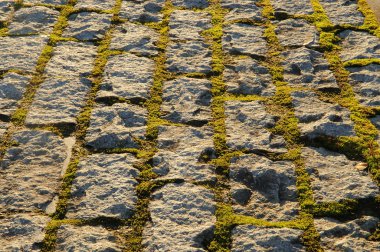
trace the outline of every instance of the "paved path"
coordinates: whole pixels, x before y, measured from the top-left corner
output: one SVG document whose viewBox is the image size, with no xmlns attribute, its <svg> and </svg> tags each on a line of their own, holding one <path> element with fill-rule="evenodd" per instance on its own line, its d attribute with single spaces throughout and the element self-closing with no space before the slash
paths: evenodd
<svg viewBox="0 0 380 252">
<path fill-rule="evenodd" d="M 148 0 L 144 1 L 58 0 L 34 0 L 14 1 L 0 0 L 0 251 L 323 251 L 380 251 L 379 202 L 380 166 L 379 132 L 380 126 L 380 27 L 366 0 L 256 0 Z"/>
</svg>

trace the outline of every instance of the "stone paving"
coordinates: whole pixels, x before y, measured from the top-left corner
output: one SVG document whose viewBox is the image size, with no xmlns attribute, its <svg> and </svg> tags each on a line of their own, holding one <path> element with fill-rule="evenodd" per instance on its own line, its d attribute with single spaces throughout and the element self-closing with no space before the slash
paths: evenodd
<svg viewBox="0 0 380 252">
<path fill-rule="evenodd" d="M 236 251 L 380 251 L 380 20 L 380 13 L 375 0 L 233 0 L 0 0 L 0 251 Z"/>
</svg>

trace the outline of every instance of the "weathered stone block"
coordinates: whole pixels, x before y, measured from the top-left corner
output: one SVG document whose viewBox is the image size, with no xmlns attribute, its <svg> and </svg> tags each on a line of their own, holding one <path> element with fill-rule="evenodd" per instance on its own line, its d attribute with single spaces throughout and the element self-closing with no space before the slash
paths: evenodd
<svg viewBox="0 0 380 252">
<path fill-rule="evenodd" d="M 23 0 L 23 3 L 30 4 L 45 4 L 62 5 L 67 4 L 68 0 Z"/>
<path fill-rule="evenodd" d="M 204 40 L 204 38 L 201 34 L 201 32 L 207 29 L 211 28 L 211 18 L 210 14 L 198 12 L 186 10 L 179 10 L 173 12 L 170 17 L 169 28 L 169 36 L 172 41 L 177 41 L 177 40 L 181 41 L 194 40 Z"/>
<path fill-rule="evenodd" d="M 197 8 L 204 8 L 208 7 L 209 4 L 207 0 L 173 0 L 172 2 L 174 6 L 179 7 L 183 7 L 188 9 Z"/>
<path fill-rule="evenodd" d="M 163 15 L 161 12 L 165 2 L 165 0 L 138 0 L 136 1 L 123 1 L 121 9 L 119 15 L 122 18 L 127 19 L 132 22 L 138 22 L 142 23 L 157 22 L 162 21 Z"/>
<path fill-rule="evenodd" d="M 221 0 L 221 5 L 222 7 L 230 10 L 225 17 L 225 20 L 230 21 L 247 20 L 259 21 L 263 21 L 263 18 L 261 14 L 262 12 L 262 8 L 255 5 L 255 3 L 259 1 L 253 0 Z"/>
<path fill-rule="evenodd" d="M 320 0 L 321 5 L 327 14 L 329 18 L 334 25 L 339 25 L 348 24 L 356 26 L 361 26 L 364 22 L 364 17 L 362 13 L 358 9 L 357 0 Z"/>
<path fill-rule="evenodd" d="M 287 19 L 279 22 L 276 26 L 275 32 L 279 41 L 282 46 L 291 47 L 302 47 L 302 46 L 310 48 L 314 48 L 319 46 L 319 34 L 315 27 L 304 20 L 300 19 Z"/>
<path fill-rule="evenodd" d="M 92 8 L 104 10 L 108 10 L 112 9 L 115 5 L 115 1 L 94 0 L 78 0 L 75 6 L 77 8 Z"/>
<path fill-rule="evenodd" d="M 14 1 L 10 1 L 4 0 L 0 2 L 0 22 L 4 22 L 8 21 L 12 14 L 14 10 Z"/>
<path fill-rule="evenodd" d="M 342 39 L 341 46 L 342 46 L 341 57 L 343 61 L 351 60 L 355 59 L 374 58 L 380 58 L 380 40 L 378 37 L 369 34 L 363 31 L 359 31 L 345 30 L 337 35 Z"/>
<path fill-rule="evenodd" d="M 272 0 L 271 3 L 273 7 L 276 16 L 285 15 L 283 14 L 287 15 L 304 14 L 304 15 L 311 14 L 313 13 L 313 9 L 310 0 Z"/>
</svg>

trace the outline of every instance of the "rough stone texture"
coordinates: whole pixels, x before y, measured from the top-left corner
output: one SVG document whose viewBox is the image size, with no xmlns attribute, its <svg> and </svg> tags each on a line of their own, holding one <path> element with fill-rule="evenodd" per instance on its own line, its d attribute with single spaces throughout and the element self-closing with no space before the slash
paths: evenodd
<svg viewBox="0 0 380 252">
<path fill-rule="evenodd" d="M 97 100 L 111 100 L 115 98 L 124 98 L 136 103 L 145 100 L 149 98 L 150 89 L 153 82 L 153 76 L 155 68 L 155 62 L 151 59 L 140 57 L 130 54 L 121 54 L 123 55 L 110 56 L 105 68 L 103 81 L 101 85 L 100 90 L 97 94 Z"/>
<path fill-rule="evenodd" d="M 41 210 L 50 213 L 54 212 L 56 203 L 54 198 L 57 194 L 61 181 L 61 174 L 65 169 L 64 164 L 69 147 L 65 145 L 65 141 L 51 132 L 45 131 L 29 130 L 25 130 L 15 133 L 12 140 L 19 144 L 8 149 L 3 160 L 0 164 L 1 169 L 0 174 L 0 188 L 1 192 L 0 199 L 0 213 L 7 210 L 18 211 L 24 211 Z"/>
<path fill-rule="evenodd" d="M 258 26 L 254 26 L 246 24 L 241 24 L 237 23 L 228 26 L 223 29 L 224 33 L 222 39 L 222 44 L 223 50 L 232 54 L 238 54 L 249 55 L 253 57 L 265 57 L 267 52 L 266 42 L 263 36 L 264 28 Z"/>
<path fill-rule="evenodd" d="M 163 103 L 161 107 L 161 110 L 163 114 L 163 118 L 178 123 L 183 123 L 199 125 L 207 123 L 211 118 L 211 111 L 210 107 L 212 95 L 211 92 L 211 82 L 207 80 L 188 78 L 182 78 L 171 81 L 164 82 L 163 87 Z"/>
<path fill-rule="evenodd" d="M 186 184 L 171 184 L 167 185 L 153 193 L 149 208 L 151 215 L 151 220 L 145 228 L 143 236 L 143 245 L 146 251 L 186 251 L 197 252 L 206 251 L 202 245 L 205 241 L 210 240 L 213 232 L 215 220 L 215 204 L 213 200 L 213 195 L 211 191 L 199 186 L 185 183 Z"/>
<path fill-rule="evenodd" d="M 301 136 L 310 139 L 314 139 L 320 137 L 328 137 L 351 136 L 355 135 L 353 122 L 350 119 L 350 114 L 348 109 L 344 108 L 337 104 L 332 104 L 320 101 L 317 95 L 311 92 L 305 91 L 297 91 L 292 94 L 293 102 L 292 102 L 295 109 L 295 115 L 299 121 L 298 126 L 301 131 Z"/>
<path fill-rule="evenodd" d="M 48 37 L 43 35 L 39 36 L 35 35 L 36 36 L 18 37 L 1 37 L 0 44 L 0 71 L 15 69 L 32 72 L 35 68 L 38 59 L 45 44 L 47 43 Z"/>
<path fill-rule="evenodd" d="M 225 84 L 228 92 L 239 95 L 253 95 L 270 96 L 274 95 L 275 91 L 275 87 L 272 83 L 272 79 L 267 68 L 259 64 L 259 62 L 253 59 L 249 58 L 245 58 L 243 59 L 236 59 L 231 63 L 225 65 L 225 69 L 223 75 Z"/>
<path fill-rule="evenodd" d="M 12 13 L 14 9 L 13 7 L 14 5 L 14 1 L 10 1 L 2 0 L 0 3 L 0 22 L 5 22 L 10 18 Z"/>
<path fill-rule="evenodd" d="M 80 40 L 84 41 L 95 40 L 99 40 L 103 38 L 105 34 L 111 23 L 112 14 L 101 14 L 90 12 L 80 12 L 82 13 L 73 14 L 69 16 L 68 27 L 64 30 L 63 35 L 65 37 L 73 37 Z"/>
<path fill-rule="evenodd" d="M 302 148 L 302 155 L 305 160 L 305 166 L 312 179 L 311 182 L 312 188 L 314 192 L 314 198 L 316 202 L 337 201 L 344 199 L 357 199 L 374 197 L 379 193 L 379 189 L 366 171 L 358 171 L 355 167 L 359 162 L 348 160 L 344 155 L 329 151 L 323 148 Z"/>
<path fill-rule="evenodd" d="M 287 19 L 277 23 L 275 31 L 281 45 L 291 47 L 300 47 L 304 46 L 310 48 L 314 48 L 319 46 L 319 34 L 315 27 L 304 20 L 300 19 Z"/>
<path fill-rule="evenodd" d="M 144 56 L 154 56 L 158 55 L 158 49 L 156 45 L 159 37 L 158 33 L 152 29 L 147 27 L 143 25 L 130 23 L 124 23 L 116 28 L 112 35 L 110 49 L 117 50 L 121 50 L 133 53 Z"/>
<path fill-rule="evenodd" d="M 338 35 L 342 40 L 341 44 L 342 48 L 341 55 L 341 59 L 345 61 L 350 60 L 356 59 L 373 58 L 380 58 L 380 39 L 375 36 L 369 34 L 365 32 L 359 31 L 346 30 L 338 34 Z"/>
<path fill-rule="evenodd" d="M 242 150 L 260 150 L 278 152 L 286 152 L 284 139 L 271 133 L 268 129 L 274 127 L 276 121 L 275 117 L 267 113 L 262 102 L 256 101 L 249 102 L 233 101 L 229 101 L 225 103 L 226 128 L 227 140 L 227 144 L 230 148 Z"/>
<path fill-rule="evenodd" d="M 270 221 L 283 221 L 292 219 L 297 215 L 299 207 L 297 201 L 295 166 L 289 161 L 272 161 L 266 158 L 253 154 L 242 156 L 232 159 L 230 167 L 231 191 L 231 195 L 234 202 L 234 210 L 238 213 Z"/>
<path fill-rule="evenodd" d="M 170 17 L 169 28 L 169 35 L 171 40 L 174 41 L 183 40 L 181 41 L 194 40 L 204 40 L 201 34 L 201 32 L 207 29 L 211 28 L 211 16 L 206 13 L 197 12 L 186 10 L 179 10 L 173 12 Z"/>
<path fill-rule="evenodd" d="M 323 90 L 330 91 L 339 91 L 339 88 L 336 82 L 333 72 L 329 69 L 329 65 L 327 61 L 324 57 L 322 53 L 312 50 L 305 48 L 300 48 L 296 49 L 283 52 L 282 55 L 284 58 L 283 64 L 284 70 L 284 79 L 288 82 L 290 87 L 301 87 L 312 88 L 323 91 Z"/>
<path fill-rule="evenodd" d="M 264 20 L 261 14 L 262 10 L 262 8 L 255 5 L 256 0 L 221 0 L 220 2 L 222 7 L 230 10 L 228 14 L 224 17 L 226 21 L 230 21 L 247 20 L 260 21 Z"/>
<path fill-rule="evenodd" d="M 153 158 L 153 171 L 159 175 L 161 179 L 183 179 L 199 181 L 215 181 L 215 175 L 210 165 L 206 164 L 206 161 L 216 157 L 213 147 L 212 129 L 210 127 L 206 126 L 200 128 L 167 126 L 165 127 L 160 127 L 158 137 L 158 151 Z"/>
<path fill-rule="evenodd" d="M 284 15 L 285 14 L 289 15 L 302 14 L 311 14 L 313 13 L 313 9 L 310 0 L 296 0 L 298 1 L 290 0 L 272 0 L 271 3 L 273 7 L 276 16 Z"/>
<path fill-rule="evenodd" d="M 350 84 L 352 85 L 358 99 L 361 104 L 367 106 L 380 106 L 380 65 L 375 64 L 371 64 L 363 67 L 348 67 L 347 69 L 350 73 L 349 77 L 350 79 Z"/>
<path fill-rule="evenodd" d="M 40 6 L 37 6 L 29 8 L 22 8 L 15 12 L 14 16 L 9 26 L 8 25 L 9 30 L 8 34 L 15 35 L 23 35 L 40 33 L 43 34 L 50 34 L 57 19 L 59 14 L 59 12 L 46 7 Z"/>
<path fill-rule="evenodd" d="M 146 121 L 147 113 L 146 109 L 138 106 L 125 103 L 117 103 L 113 105 L 104 107 L 100 106 L 93 109 L 91 117 L 90 125 L 87 131 L 86 140 L 87 145 L 95 149 L 120 148 L 135 148 L 139 146 L 135 139 L 136 138 L 143 139 L 146 129 Z"/>
<path fill-rule="evenodd" d="M 84 219 L 100 217 L 111 217 L 124 219 L 130 217 L 134 210 L 134 205 L 137 201 L 137 197 L 135 191 L 135 187 L 138 183 L 135 179 L 140 172 L 131 165 L 137 160 L 130 154 L 94 154 L 79 163 L 75 179 L 71 190 L 72 196 L 69 205 L 69 210 L 67 214 L 67 218 L 77 218 Z"/>
<path fill-rule="evenodd" d="M 11 115 L 17 108 L 18 102 L 23 96 L 26 87 L 29 83 L 29 77 L 25 76 L 16 73 L 8 72 L 0 81 L 0 119 L 6 120 L 10 120 Z"/>
<path fill-rule="evenodd" d="M 44 229 L 49 219 L 48 217 L 35 215 L 31 214 L 17 214 L 12 216 L 6 217 L 0 221 L 0 242 L 1 246 L 0 251 L 6 252 L 9 251 L 22 251 L 35 252 L 40 251 L 41 247 L 40 246 L 44 238 L 45 234 Z"/>
<path fill-rule="evenodd" d="M 364 17 L 358 9 L 357 0 L 319 0 L 322 6 L 329 18 L 331 22 L 335 25 L 350 24 L 350 25 L 359 26 L 364 23 Z"/>
<path fill-rule="evenodd" d="M 128 19 L 129 21 L 136 22 L 146 23 L 151 22 L 157 22 L 162 21 L 163 16 L 164 15 L 160 13 L 164 5 L 165 0 L 138 0 L 134 1 L 123 1 L 121 9 L 119 14 L 120 18 Z"/>
<path fill-rule="evenodd" d="M 108 10 L 112 9 L 115 5 L 115 1 L 94 0 L 78 0 L 75 6 L 77 8 L 92 8 L 104 10 Z"/>
<path fill-rule="evenodd" d="M 183 7 L 188 9 L 197 8 L 204 8 L 208 7 L 209 4 L 207 0 L 172 0 L 173 5 L 177 7 Z"/>
<path fill-rule="evenodd" d="M 9 126 L 10 126 L 8 122 L 4 122 L 0 121 L 0 139 L 2 136 L 6 131 Z"/>
<path fill-rule="evenodd" d="M 122 248 L 118 244 L 119 242 L 117 237 L 110 231 L 102 227 L 98 226 L 77 226 L 63 225 L 58 229 L 56 249 L 57 252 L 76 251 L 110 252 L 121 252 Z"/>
<path fill-rule="evenodd" d="M 301 238 L 302 230 L 299 230 L 287 228 L 273 228 L 257 227 L 252 225 L 236 226 L 232 231 L 232 252 L 244 252 L 267 251 L 307 251 L 301 244 Z"/>
<path fill-rule="evenodd" d="M 23 3 L 26 4 L 45 4 L 62 5 L 67 4 L 68 0 L 23 0 Z"/>
<path fill-rule="evenodd" d="M 362 217 L 351 221 L 343 222 L 330 218 L 326 218 L 318 219 L 314 220 L 317 231 L 319 231 L 321 238 L 321 244 L 325 251 L 361 251 L 365 252 L 380 251 L 380 243 L 378 242 L 366 240 L 375 229 L 376 229 L 379 219 L 375 217 L 369 216 L 362 216 Z"/>
</svg>

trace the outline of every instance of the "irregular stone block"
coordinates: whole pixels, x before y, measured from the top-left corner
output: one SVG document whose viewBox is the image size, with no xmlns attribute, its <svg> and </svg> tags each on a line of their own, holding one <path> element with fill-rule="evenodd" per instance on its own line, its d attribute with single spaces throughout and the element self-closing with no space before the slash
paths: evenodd
<svg viewBox="0 0 380 252">
<path fill-rule="evenodd" d="M 285 141 L 282 137 L 273 134 L 267 129 L 274 127 L 277 118 L 267 113 L 262 102 L 258 101 L 247 102 L 235 101 L 227 101 L 225 104 L 226 128 L 227 138 L 227 145 L 231 148 L 241 150 L 260 150 L 276 152 L 286 152 Z"/>
<path fill-rule="evenodd" d="M 182 179 L 200 181 L 215 181 L 215 175 L 211 166 L 205 163 L 209 159 L 215 158 L 215 152 L 213 148 L 213 132 L 211 128 L 205 126 L 201 128 L 165 126 L 167 127 L 160 127 L 158 137 L 158 151 L 153 158 L 153 171 L 161 177 L 158 179 Z"/>
<path fill-rule="evenodd" d="M 12 14 L 14 10 L 14 1 L 12 1 L 2 0 L 0 3 L 0 22 L 4 22 L 8 21 Z"/>
<path fill-rule="evenodd" d="M 163 15 L 161 11 L 165 3 L 165 0 L 137 0 L 135 1 L 123 1 L 119 15 L 121 19 L 122 18 L 127 19 L 132 22 L 148 23 L 151 22 L 158 22 L 162 21 Z"/>
<path fill-rule="evenodd" d="M 230 171 L 229 176 L 231 180 L 231 193 L 232 199 L 235 203 L 234 208 L 237 213 L 251 216 L 260 219 L 264 219 L 270 221 L 283 221 L 292 219 L 297 215 L 299 207 L 297 201 L 296 181 L 295 168 L 291 161 L 272 161 L 266 158 L 253 154 L 238 157 L 231 160 Z"/>
<path fill-rule="evenodd" d="M 303 15 L 313 14 L 313 9 L 310 0 L 272 0 L 271 3 L 273 7 L 276 16 L 288 15 L 305 14 Z"/>
<path fill-rule="evenodd" d="M 256 0 L 221 0 L 221 5 L 222 7 L 230 10 L 225 17 L 226 22 L 227 21 L 235 21 L 248 19 L 249 20 L 258 21 L 262 21 L 263 19 L 261 12 L 262 14 L 262 8 L 255 5 Z"/>
<path fill-rule="evenodd" d="M 23 3 L 26 4 L 46 4 L 59 5 L 63 5 L 67 4 L 68 0 L 23 0 Z"/>
<path fill-rule="evenodd" d="M 41 244 L 44 238 L 45 234 L 44 229 L 49 221 L 49 217 L 31 214 L 16 214 L 14 215 L 5 217 L 4 219 L 1 219 L 0 226 L 0 242 L 1 246 L 0 251 L 25 251 L 36 252 L 41 250 Z"/>
<path fill-rule="evenodd" d="M 169 34 L 170 40 L 174 41 L 183 40 L 181 41 L 194 40 L 204 40 L 204 37 L 202 37 L 201 32 L 207 29 L 211 28 L 211 17 L 209 14 L 205 13 L 186 10 L 173 11 L 170 17 L 169 28 Z"/>
<path fill-rule="evenodd" d="M 266 41 L 263 35 L 264 31 L 263 27 L 249 25 L 247 24 L 236 23 L 228 26 L 224 28 L 224 33 L 222 38 L 222 42 L 223 50 L 232 54 L 240 54 L 247 55 L 260 58 L 265 57 L 267 52 Z"/>
<path fill-rule="evenodd" d="M 211 92 L 211 82 L 207 80 L 188 78 L 180 78 L 172 81 L 164 82 L 163 87 L 163 102 L 161 108 L 163 114 L 163 118 L 176 123 L 186 123 L 192 125 L 206 124 L 211 118 L 211 111 L 210 107 L 212 95 Z"/>
<path fill-rule="evenodd" d="M 153 193 L 152 198 L 149 205 L 149 209 L 151 214 L 151 222 L 148 223 L 143 232 L 143 245 L 146 251 L 195 251 L 199 252 L 206 251 L 202 244 L 211 239 L 214 227 L 215 220 L 215 204 L 213 200 L 214 197 L 211 191 L 202 187 L 185 183 L 183 184 L 169 184 L 165 186 Z"/>
<path fill-rule="evenodd" d="M 331 22 L 335 25 L 339 25 L 348 24 L 356 26 L 361 26 L 364 22 L 364 17 L 362 13 L 358 9 L 357 0 L 319 0 L 322 6 L 329 18 Z"/>
<path fill-rule="evenodd" d="M 147 113 L 146 109 L 138 106 L 125 103 L 117 103 L 111 106 L 105 106 L 103 107 L 99 106 L 93 109 L 91 117 L 90 125 L 87 131 L 86 138 L 86 145 L 96 149 L 119 148 L 136 148 L 139 146 L 136 139 L 143 139 L 145 134 Z"/>
<path fill-rule="evenodd" d="M 338 34 L 339 37 L 342 38 L 341 47 L 342 45 L 341 57 L 343 61 L 346 61 L 355 59 L 374 58 L 380 58 L 380 39 L 377 37 L 369 34 L 363 31 L 358 31 L 346 30 Z"/>
<path fill-rule="evenodd" d="M 102 227 L 98 226 L 78 226 L 62 225 L 58 230 L 57 238 L 56 251 L 62 252 L 71 251 L 84 251 L 103 252 L 108 251 L 117 252 L 121 252 L 122 250 L 121 246 L 118 245 L 119 239 L 110 231 Z"/>
<path fill-rule="evenodd" d="M 111 23 L 112 14 L 101 14 L 90 12 L 80 12 L 82 13 L 77 13 L 69 16 L 68 27 L 64 30 L 63 35 L 65 37 L 72 37 L 84 41 L 95 40 L 99 40 L 103 38 Z"/>
<path fill-rule="evenodd" d="M 282 64 L 284 68 L 284 78 L 289 84 L 289 86 L 297 88 L 303 87 L 307 88 L 311 88 L 323 91 L 340 91 L 333 73 L 329 68 L 329 65 L 323 54 L 319 52 L 305 48 L 299 48 L 292 50 L 286 51 L 282 53 L 284 60 Z"/>
<path fill-rule="evenodd" d="M 8 149 L 3 160 L 0 164 L 1 169 L 0 188 L 1 192 L 0 199 L 0 212 L 9 211 L 33 211 L 42 210 L 49 214 L 55 211 L 56 198 L 61 181 L 61 176 L 65 169 L 65 161 L 71 148 L 65 144 L 64 140 L 51 132 L 47 131 L 26 130 L 15 133 L 12 140 L 17 144 Z"/>
<path fill-rule="evenodd" d="M 301 236 L 303 231 L 301 230 L 286 228 L 277 228 L 257 227 L 252 225 L 236 226 L 232 231 L 232 252 L 245 252 L 268 251 L 307 251 L 301 244 Z"/>
<path fill-rule="evenodd" d="M 4 122 L 0 121 L 0 139 L 4 133 L 5 133 L 7 129 L 10 125 L 10 123 L 6 122 Z"/>
<path fill-rule="evenodd" d="M 115 5 L 115 1 L 94 0 L 78 0 L 75 6 L 77 8 L 92 8 L 104 10 L 108 10 L 112 9 Z"/>
<path fill-rule="evenodd" d="M 301 136 L 310 139 L 314 139 L 320 137 L 332 137 L 336 138 L 342 136 L 355 136 L 354 125 L 350 118 L 350 114 L 349 110 L 337 104 L 332 104 L 319 100 L 316 94 L 306 91 L 297 91 L 292 94 L 293 102 L 292 102 L 295 109 L 295 115 L 299 121 L 298 126 L 301 132 Z"/>
<path fill-rule="evenodd" d="M 197 8 L 204 8 L 208 7 L 209 4 L 207 0 L 173 0 L 172 2 L 174 6 L 179 7 L 183 7 L 188 9 Z"/>
<path fill-rule="evenodd" d="M 321 237 L 321 244 L 325 251 L 361 251 L 365 252 L 380 251 L 380 243 L 375 241 L 371 241 L 367 240 L 371 233 L 376 229 L 379 219 L 375 217 L 369 216 L 365 216 L 351 221 L 343 222 L 330 218 L 315 219 L 314 222 L 315 226 Z"/>
<path fill-rule="evenodd" d="M 248 57 L 243 59 L 238 59 L 234 60 L 231 64 L 226 64 L 225 69 L 223 75 L 225 84 L 228 92 L 238 95 L 253 95 L 270 96 L 274 95 L 275 91 L 275 87 L 272 83 L 272 79 L 270 74 L 267 68 L 263 66 L 257 61 Z"/>
<path fill-rule="evenodd" d="M 359 162 L 348 160 L 344 155 L 329 151 L 323 148 L 302 148 L 302 155 L 305 160 L 306 168 L 311 177 L 311 183 L 314 194 L 315 202 L 338 201 L 344 199 L 361 199 L 374 197 L 378 194 L 379 190 L 377 186 L 372 180 L 368 173 L 364 171 L 360 171 L 355 168 L 359 163 Z"/>
<path fill-rule="evenodd" d="M 11 22 L 8 27 L 9 31 L 7 32 L 12 35 L 25 35 L 38 33 L 45 34 L 50 34 L 52 31 L 59 14 L 59 12 L 46 7 L 40 6 L 33 7 L 27 8 L 22 8 L 16 11 Z"/>
<path fill-rule="evenodd" d="M 287 19 L 279 22 L 276 26 L 275 32 L 279 41 L 282 46 L 293 47 L 302 47 L 302 46 L 310 48 L 314 48 L 319 46 L 319 34 L 315 27 L 307 22 L 306 20 L 298 19 Z"/>
<path fill-rule="evenodd" d="M 137 198 L 135 190 L 137 183 L 136 178 L 140 172 L 131 165 L 137 160 L 130 154 L 94 154 L 79 163 L 78 168 L 71 192 L 71 199 L 69 203 L 69 209 L 67 215 L 68 218 L 85 219 L 100 217 L 110 217 L 123 219 L 128 218 L 132 215 Z"/>
</svg>

